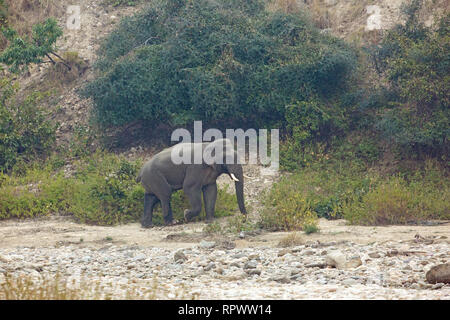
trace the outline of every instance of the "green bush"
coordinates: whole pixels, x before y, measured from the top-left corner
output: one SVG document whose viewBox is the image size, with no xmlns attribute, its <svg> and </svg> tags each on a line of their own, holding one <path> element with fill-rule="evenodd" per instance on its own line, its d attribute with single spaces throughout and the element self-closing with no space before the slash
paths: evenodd
<svg viewBox="0 0 450 320">
<path fill-rule="evenodd" d="M 356 64 L 355 52 L 341 41 L 321 33 L 301 14 L 288 14 L 280 12 L 267 12 L 264 8 L 264 2 L 259 0 L 235 1 L 207 1 L 161 0 L 152 2 L 147 9 L 134 16 L 123 19 L 119 26 L 105 39 L 98 53 L 97 76 L 83 91 L 84 95 L 94 100 L 93 117 L 102 126 L 118 126 L 135 123 L 149 124 L 154 127 L 162 123 L 172 126 L 186 125 L 195 120 L 201 120 L 212 126 L 224 126 L 231 124 L 236 127 L 248 125 L 267 126 L 285 124 L 286 106 L 302 101 L 308 101 L 315 97 L 320 100 L 327 99 L 335 95 L 345 84 Z"/>
<path fill-rule="evenodd" d="M 326 156 L 327 159 L 315 162 L 311 165 L 281 178 L 279 182 L 275 184 L 264 200 L 264 204 L 266 208 L 261 217 L 264 226 L 269 228 L 289 230 L 288 226 L 298 217 L 313 216 L 330 219 L 343 218 L 352 224 L 370 225 L 403 224 L 418 223 L 430 219 L 450 219 L 450 208 L 448 201 L 450 194 L 450 187 L 447 170 L 435 161 L 427 161 L 424 168 L 411 169 L 402 173 L 379 173 L 377 168 L 372 168 L 364 161 L 359 163 L 354 146 L 349 145 L 350 153 L 345 150 L 338 150 Z M 303 229 L 307 228 L 305 223 Z"/>
<path fill-rule="evenodd" d="M 436 27 L 427 27 L 419 20 L 419 11 L 422 5 L 423 0 L 415 0 L 403 8 L 407 23 L 395 27 L 387 33 L 380 45 L 372 48 L 371 54 L 376 70 L 388 80 L 388 86 L 392 92 L 389 102 L 379 111 L 380 117 L 376 127 L 383 135 L 385 139 L 395 144 L 404 157 L 418 157 L 423 159 L 427 156 L 438 157 L 445 161 L 449 152 L 450 118 L 450 96 L 449 92 L 450 80 L 448 71 L 450 60 L 450 17 L 448 13 L 439 20 Z"/>
<path fill-rule="evenodd" d="M 265 204 L 275 212 L 286 206 L 295 206 L 296 201 L 304 201 L 311 212 L 316 217 L 334 219 L 343 217 L 343 207 L 346 203 L 364 195 L 378 180 L 376 175 L 369 175 L 366 167 L 362 167 L 347 160 L 335 159 L 336 155 L 319 155 L 323 160 L 314 160 L 313 164 L 284 177 L 272 187 Z M 283 200 L 283 193 L 293 199 L 285 203 Z"/>
<path fill-rule="evenodd" d="M 279 183 L 275 184 L 263 200 L 264 209 L 261 213 L 260 220 L 260 224 L 262 228 L 274 231 L 279 230 L 286 231 L 301 230 L 306 226 L 316 225 L 317 216 L 313 210 L 312 205 L 307 198 L 293 186 L 287 183 L 290 178 L 284 178 Z"/>
<path fill-rule="evenodd" d="M 441 176 L 441 181 L 430 179 L 436 172 L 434 168 L 428 169 L 408 179 L 399 175 L 392 176 L 381 181 L 361 197 L 345 203 L 343 207 L 343 217 L 352 224 L 373 225 L 400 224 L 418 223 L 430 219 L 450 219 L 450 206 L 448 200 L 450 196 L 450 185 L 446 176 L 442 176 L 442 171 L 438 171 Z"/>
<path fill-rule="evenodd" d="M 39 101 L 45 94 L 36 92 L 26 97 L 21 102 L 16 99 L 17 88 L 8 77 L 0 80 L 0 171 L 6 171 L 10 169 L 18 162 L 26 162 L 36 158 L 45 156 L 54 148 L 56 125 L 52 124 L 48 119 L 48 115 L 43 108 L 39 106 Z"/>
</svg>

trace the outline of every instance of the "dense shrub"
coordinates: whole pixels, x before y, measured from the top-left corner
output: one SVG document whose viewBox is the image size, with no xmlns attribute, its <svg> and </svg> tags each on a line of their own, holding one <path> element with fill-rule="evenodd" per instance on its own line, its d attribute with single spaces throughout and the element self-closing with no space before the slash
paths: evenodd
<svg viewBox="0 0 450 320">
<path fill-rule="evenodd" d="M 44 94 L 36 92 L 28 96 L 22 101 L 17 101 L 16 96 L 17 88 L 8 77 L 0 80 L 0 171 L 7 171 L 18 162 L 26 162 L 39 157 L 45 156 L 52 148 L 55 141 L 55 134 L 56 126 L 48 120 L 48 115 L 38 103 Z"/>
<path fill-rule="evenodd" d="M 135 16 L 123 19 L 118 28 L 105 39 L 98 53 L 97 78 L 83 90 L 83 94 L 92 98 L 95 104 L 93 116 L 103 126 L 118 126 L 136 122 L 140 122 L 154 127 L 161 123 L 172 125 L 186 125 L 194 120 L 201 120 L 212 126 L 225 126 L 230 123 L 235 127 L 250 125 L 268 126 L 285 124 L 286 106 L 315 98 L 321 100 L 331 98 L 344 86 L 356 63 L 355 53 L 341 41 L 321 33 L 300 13 L 265 12 L 263 0 L 238 1 L 178 0 L 152 1 L 147 9 Z"/>
<path fill-rule="evenodd" d="M 374 225 L 419 223 L 431 219 L 450 219 L 450 208 L 448 201 L 450 194 L 450 187 L 447 171 L 434 161 L 427 161 L 424 169 L 415 170 L 401 174 L 381 174 L 356 161 L 340 159 L 341 154 L 337 152 L 330 155 L 330 160 L 321 162 L 317 161 L 312 165 L 282 178 L 279 182 L 275 184 L 264 200 L 266 211 L 262 213 L 261 218 L 264 226 L 269 228 L 290 230 L 289 226 L 297 226 L 296 219 L 320 217 L 329 219 L 344 218 L 352 224 Z"/>
<path fill-rule="evenodd" d="M 422 0 L 415 0 L 403 9 L 407 19 L 405 25 L 399 25 L 389 31 L 379 46 L 372 48 L 372 57 L 377 71 L 386 77 L 389 82 L 390 89 L 393 93 L 387 107 L 380 111 L 381 116 L 376 127 L 382 132 L 385 138 L 397 145 L 405 157 L 418 156 L 422 158 L 425 156 L 444 157 L 449 154 L 450 116 L 450 96 L 449 92 L 450 82 L 449 72 L 450 58 L 450 18 L 448 14 L 442 17 L 434 27 L 426 27 L 419 19 L 419 12 Z"/>
<path fill-rule="evenodd" d="M 379 181 L 378 183 L 361 197 L 347 201 L 343 207 L 343 217 L 353 224 L 372 225 L 400 224 L 419 223 L 431 219 L 450 219 L 450 206 L 448 200 L 450 196 L 450 185 L 445 172 L 429 166 L 429 167 L 422 172 L 417 172 L 413 177 L 406 177 L 399 175 L 395 175 Z"/>
</svg>

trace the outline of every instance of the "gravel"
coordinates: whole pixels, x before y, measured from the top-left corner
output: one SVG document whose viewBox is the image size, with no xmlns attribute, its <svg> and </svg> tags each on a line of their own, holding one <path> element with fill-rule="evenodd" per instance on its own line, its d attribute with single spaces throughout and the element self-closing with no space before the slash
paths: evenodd
<svg viewBox="0 0 450 320">
<path fill-rule="evenodd" d="M 104 294 L 116 299 L 127 298 L 124 287 L 131 286 L 138 292 L 158 291 L 151 298 L 166 299 L 191 298 L 210 299 L 450 299 L 450 285 L 442 283 L 432 284 L 427 282 L 425 275 L 434 266 L 448 262 L 450 251 L 448 243 L 426 244 L 412 244 L 407 247 L 403 243 L 391 241 L 383 244 L 357 244 L 351 242 L 334 244 L 325 250 L 331 251 L 328 255 L 323 254 L 324 249 L 312 250 L 320 245 L 312 243 L 290 249 L 269 247 L 241 248 L 222 250 L 204 242 L 181 250 L 157 247 L 107 245 L 101 248 L 92 248 L 73 245 L 54 247 L 20 247 L 0 249 L 0 284 L 4 281 L 5 273 L 15 276 L 27 275 L 33 278 L 53 277 L 58 273 L 60 277 L 76 283 L 82 279 L 105 285 Z M 339 263 L 332 263 L 332 258 L 337 259 Z M 357 259 L 358 263 L 348 263 Z"/>
</svg>

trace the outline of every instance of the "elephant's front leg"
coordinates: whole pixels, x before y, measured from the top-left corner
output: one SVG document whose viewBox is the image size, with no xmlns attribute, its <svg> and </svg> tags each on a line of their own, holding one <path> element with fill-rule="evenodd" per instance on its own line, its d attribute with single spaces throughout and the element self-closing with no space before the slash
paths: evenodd
<svg viewBox="0 0 450 320">
<path fill-rule="evenodd" d="M 205 208 L 206 215 L 206 219 L 208 223 L 212 221 L 214 217 L 215 205 L 217 197 L 217 186 L 215 182 L 204 187 L 203 188 L 203 197 Z"/>
<path fill-rule="evenodd" d="M 189 221 L 200 214 L 202 208 L 201 197 L 201 193 L 202 191 L 200 187 L 189 187 L 187 188 L 183 188 L 185 194 L 188 198 L 191 205 L 191 209 L 190 210 L 186 209 L 184 212 L 184 216 L 187 222 L 188 221 Z"/>
<path fill-rule="evenodd" d="M 164 221 L 165 225 L 170 225 L 174 224 L 173 217 L 173 215 L 171 205 L 171 196 L 167 196 L 164 201 L 161 201 L 161 205 L 163 213 Z"/>
</svg>

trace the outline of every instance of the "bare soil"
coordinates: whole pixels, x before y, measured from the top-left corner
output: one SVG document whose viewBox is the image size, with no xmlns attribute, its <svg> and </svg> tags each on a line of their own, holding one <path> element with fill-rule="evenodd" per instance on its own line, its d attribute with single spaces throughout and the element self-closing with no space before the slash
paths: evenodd
<svg viewBox="0 0 450 320">
<path fill-rule="evenodd" d="M 182 225 L 142 229 L 139 223 L 133 223 L 111 227 L 86 225 L 77 223 L 70 217 L 53 217 L 36 219 L 0 221 L 0 248 L 61 246 L 70 244 L 85 247 L 99 248 L 108 243 L 113 243 L 119 245 L 137 245 L 141 247 L 180 248 L 192 247 L 203 240 L 215 240 L 226 239 L 230 236 L 210 236 L 203 234 L 206 223 L 191 223 Z M 371 227 L 347 225 L 345 220 L 339 220 L 329 221 L 322 218 L 319 223 L 320 232 L 308 235 L 299 232 L 304 241 L 318 241 L 322 243 L 350 241 L 358 244 L 381 243 L 394 241 L 399 242 L 415 241 L 419 238 L 431 239 L 448 242 L 450 238 L 450 221 L 445 223 L 441 221 L 439 225 L 425 226 L 391 226 Z M 243 240 L 236 235 L 233 239 L 238 247 L 275 247 L 290 233 L 284 232 L 265 232 L 258 234 L 247 234 Z"/>
</svg>

